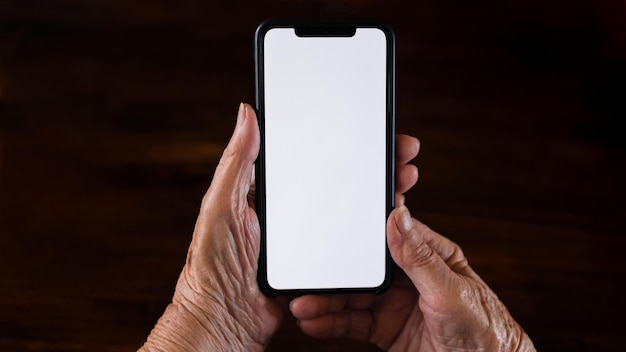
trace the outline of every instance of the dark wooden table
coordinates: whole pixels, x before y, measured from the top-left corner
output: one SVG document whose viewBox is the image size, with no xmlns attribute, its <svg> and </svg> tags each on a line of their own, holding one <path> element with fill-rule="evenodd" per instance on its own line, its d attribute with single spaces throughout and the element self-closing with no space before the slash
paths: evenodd
<svg viewBox="0 0 626 352">
<path fill-rule="evenodd" d="M 378 17 L 395 27 L 398 43 L 398 130 L 421 138 L 420 182 L 409 194 L 408 203 L 417 217 L 463 246 L 471 264 L 497 293 L 542 351 L 626 351 L 623 293 L 626 289 L 625 183 L 626 53 L 626 4 L 619 1 L 436 1 L 408 2 L 370 0 L 251 2 L 151 1 L 34 1 L 0 0 L 0 351 L 131 351 L 140 346 L 170 299 L 189 242 L 199 203 L 234 125 L 238 102 L 253 101 L 253 32 L 258 22 L 267 17 L 302 16 Z M 327 351 L 376 350 L 363 344 L 345 340 L 312 340 L 301 334 L 289 320 L 268 348 L 272 351 Z"/>
</svg>

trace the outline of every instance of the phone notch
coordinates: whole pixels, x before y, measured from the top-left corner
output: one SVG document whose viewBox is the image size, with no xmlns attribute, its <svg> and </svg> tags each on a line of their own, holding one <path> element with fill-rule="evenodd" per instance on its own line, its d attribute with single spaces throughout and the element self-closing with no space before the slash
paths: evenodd
<svg viewBox="0 0 626 352">
<path fill-rule="evenodd" d="M 356 26 L 346 25 L 318 26 L 314 25 L 304 25 L 300 26 L 295 26 L 295 32 L 298 37 L 353 37 L 356 32 Z"/>
</svg>

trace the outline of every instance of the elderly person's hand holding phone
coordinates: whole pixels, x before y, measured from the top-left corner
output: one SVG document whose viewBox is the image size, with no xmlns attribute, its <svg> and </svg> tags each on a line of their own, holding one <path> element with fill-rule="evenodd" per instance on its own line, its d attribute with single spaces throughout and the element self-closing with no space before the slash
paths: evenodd
<svg viewBox="0 0 626 352">
<path fill-rule="evenodd" d="M 284 314 L 292 313 L 298 320 L 299 327 L 308 335 L 321 338 L 345 336 L 370 342 L 387 351 L 535 351 L 532 342 L 497 297 L 472 269 L 458 246 L 411 217 L 402 195 L 418 181 L 417 167 L 407 163 L 417 155 L 419 148 L 417 139 L 404 135 L 397 135 L 396 197 L 398 206 L 390 215 L 387 225 L 387 242 L 393 259 L 399 268 L 392 286 L 382 295 L 359 294 L 305 295 L 288 302 L 262 295 L 257 283 L 257 264 L 260 242 L 260 228 L 254 205 L 254 164 L 259 152 L 260 136 L 255 112 L 248 104 L 241 104 L 234 133 L 222 156 L 211 184 L 203 200 L 185 265 L 180 275 L 172 301 L 142 347 L 141 351 L 263 351 L 282 324 Z"/>
</svg>

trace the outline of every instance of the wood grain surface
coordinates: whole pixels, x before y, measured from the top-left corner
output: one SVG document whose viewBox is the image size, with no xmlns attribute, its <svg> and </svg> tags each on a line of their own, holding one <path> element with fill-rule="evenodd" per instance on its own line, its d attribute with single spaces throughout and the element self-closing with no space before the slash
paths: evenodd
<svg viewBox="0 0 626 352">
<path fill-rule="evenodd" d="M 253 32 L 262 19 L 274 17 L 375 17 L 390 23 L 397 35 L 398 131 L 419 137 L 423 145 L 418 159 L 420 182 L 407 196 L 414 215 L 461 245 L 471 264 L 500 297 L 542 351 L 624 351 L 626 270 L 625 193 L 626 2 L 605 0 L 415 1 L 372 0 L 243 2 L 79 0 L 34 1 L 0 0 L 0 351 L 132 351 L 140 346 L 170 299 L 184 261 L 198 209 L 218 159 L 234 126 L 239 101 L 253 102 Z M 269 351 L 376 351 L 373 346 L 344 339 L 316 340 L 303 336 L 290 319 L 270 344 Z"/>
</svg>

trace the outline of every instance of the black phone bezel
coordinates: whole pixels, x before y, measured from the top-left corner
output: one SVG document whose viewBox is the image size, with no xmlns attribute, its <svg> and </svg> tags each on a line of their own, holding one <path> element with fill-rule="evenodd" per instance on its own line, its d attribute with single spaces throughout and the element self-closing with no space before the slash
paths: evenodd
<svg viewBox="0 0 626 352">
<path fill-rule="evenodd" d="M 270 286 L 267 277 L 265 205 L 265 176 L 264 95 L 263 46 L 265 34 L 272 28 L 293 28 L 299 36 L 352 36 L 357 28 L 378 28 L 384 32 L 387 40 L 387 91 L 386 132 L 387 138 L 386 153 L 387 157 L 386 168 L 386 208 L 388 217 L 395 205 L 395 117 L 396 109 L 395 76 L 396 67 L 395 56 L 395 36 L 392 28 L 380 21 L 374 20 L 348 19 L 317 19 L 309 20 L 274 19 L 265 21 L 258 26 L 254 36 L 256 109 L 261 137 L 259 156 L 255 163 L 255 205 L 261 230 L 257 277 L 259 287 L 266 296 L 313 294 L 348 293 L 373 293 L 380 294 L 388 288 L 392 281 L 392 272 L 393 262 L 386 244 L 385 280 L 378 287 L 346 288 L 276 289 Z"/>
</svg>

